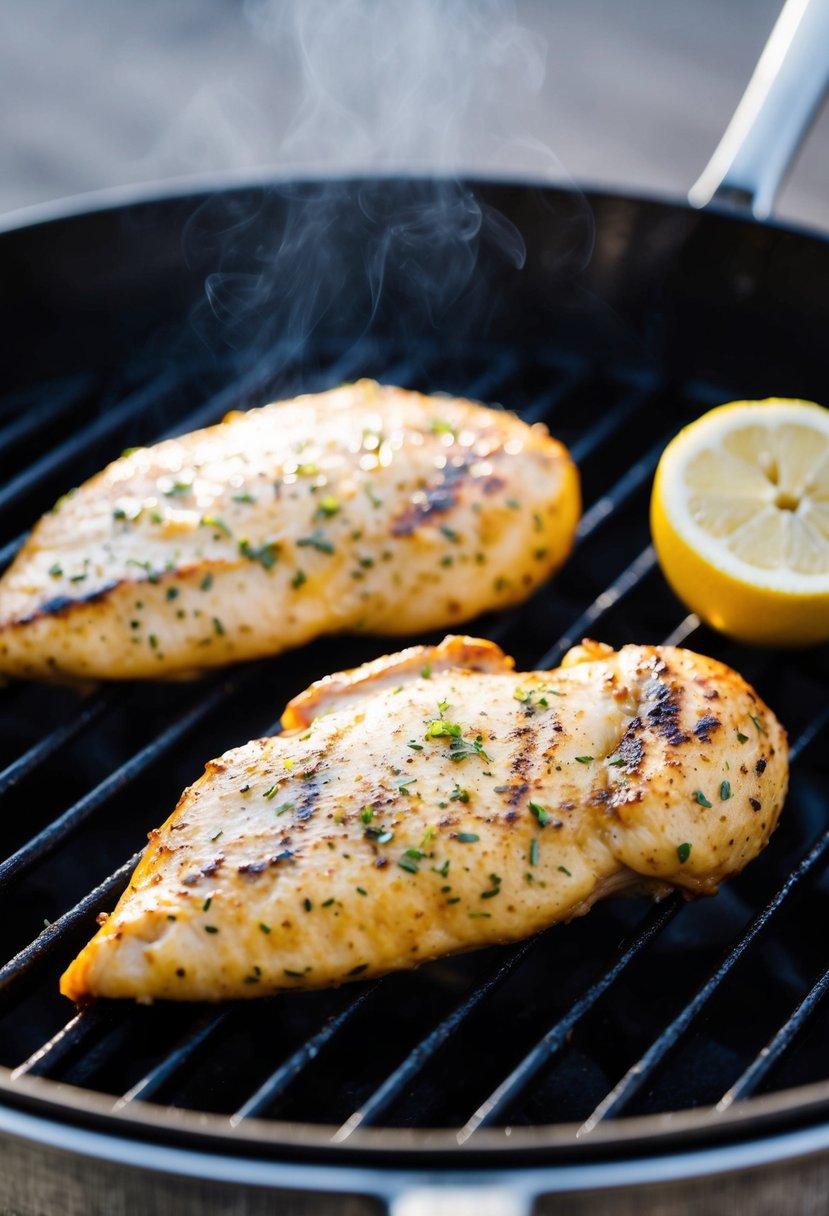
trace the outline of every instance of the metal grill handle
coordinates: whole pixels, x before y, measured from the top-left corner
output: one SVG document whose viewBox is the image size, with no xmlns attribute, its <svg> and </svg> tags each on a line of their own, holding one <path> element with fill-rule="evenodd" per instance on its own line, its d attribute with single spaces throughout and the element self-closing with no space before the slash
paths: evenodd
<svg viewBox="0 0 829 1216">
<path fill-rule="evenodd" d="M 532 1196 L 525 1192 L 497 1185 L 489 1186 L 456 1186 L 417 1187 L 392 1199 L 389 1206 L 389 1216 L 529 1216 L 533 1205 Z"/>
<path fill-rule="evenodd" d="M 829 83 L 829 0 L 787 0 L 768 40 L 746 90 L 723 137 L 705 169 L 688 194 L 693 206 L 702 207 L 711 202 L 740 210 L 749 210 L 758 220 L 770 216 L 777 192 L 821 105 Z"/>
</svg>

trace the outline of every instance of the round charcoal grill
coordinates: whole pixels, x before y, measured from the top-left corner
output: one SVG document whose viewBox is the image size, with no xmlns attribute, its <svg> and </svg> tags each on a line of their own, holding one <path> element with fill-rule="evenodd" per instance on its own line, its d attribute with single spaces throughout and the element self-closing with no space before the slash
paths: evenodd
<svg viewBox="0 0 829 1216">
<path fill-rule="evenodd" d="M 0 545 L 7 564 L 29 526 L 56 498 L 125 448 L 216 421 L 227 411 L 369 375 L 393 384 L 496 401 L 552 428 L 581 467 L 586 505 L 575 553 L 563 571 L 528 604 L 470 627 L 514 653 L 519 669 L 552 666 L 580 638 L 685 644 L 736 666 L 778 713 L 793 740 L 791 796 L 770 848 L 712 901 L 612 901 L 529 942 L 443 961 L 367 984 L 224 1006 L 96 1004 L 76 1014 L 57 993 L 57 976 L 125 886 L 148 829 L 160 822 L 208 757 L 271 729 L 285 702 L 312 679 L 395 647 L 381 639 L 343 637 L 187 684 L 67 688 L 12 685 L 0 690 L 0 841 L 0 1208 L 11 1212 L 374 1213 L 557 1212 L 823 1212 L 829 1187 L 829 986 L 824 929 L 829 911 L 829 649 L 782 653 L 744 648 L 706 630 L 667 591 L 648 540 L 647 505 L 652 475 L 666 440 L 705 409 L 732 398 L 787 394 L 828 402 L 829 241 L 715 211 L 522 185 L 398 179 L 367 179 L 216 188 L 38 218 L 0 234 L 6 366 L 0 408 Z M 470 215 L 463 242 L 436 216 Z"/>
</svg>

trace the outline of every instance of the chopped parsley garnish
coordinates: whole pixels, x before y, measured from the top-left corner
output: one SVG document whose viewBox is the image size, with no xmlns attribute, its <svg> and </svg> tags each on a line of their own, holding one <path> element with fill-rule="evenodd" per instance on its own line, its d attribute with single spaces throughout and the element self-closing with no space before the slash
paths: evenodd
<svg viewBox="0 0 829 1216">
<path fill-rule="evenodd" d="M 575 757 L 576 761 L 582 764 L 587 764 L 593 762 L 594 757 L 587 755 L 583 756 L 579 756 Z"/>
<path fill-rule="evenodd" d="M 278 553 L 276 545 L 272 542 L 266 542 L 254 548 L 247 539 L 241 539 L 239 543 L 239 553 L 251 561 L 259 562 L 265 570 L 271 570 L 278 560 Z"/>
<path fill-rule="evenodd" d="M 560 864 L 557 868 L 559 872 L 561 872 L 568 876 L 572 876 L 571 871 L 566 867 Z"/>
<path fill-rule="evenodd" d="M 459 832 L 457 835 L 457 840 L 462 843 L 473 843 L 477 842 L 481 839 L 478 834 L 467 832 Z"/>
<path fill-rule="evenodd" d="M 304 973 L 299 971 L 291 970 L 286 968 L 282 970 L 287 977 L 297 979 L 304 978 Z"/>
<path fill-rule="evenodd" d="M 459 541 L 459 534 L 452 528 L 445 524 L 441 524 L 439 529 L 443 536 L 451 542 L 456 543 Z"/>
<path fill-rule="evenodd" d="M 409 740 L 406 745 L 411 749 L 417 751 L 424 750 L 421 744 L 413 740 Z"/>
<path fill-rule="evenodd" d="M 313 908 L 312 901 L 308 898 L 304 898 L 303 905 L 306 912 L 311 912 Z"/>
<path fill-rule="evenodd" d="M 56 578 L 60 577 L 63 573 L 63 569 L 59 563 L 55 563 L 50 567 L 48 572 L 51 577 Z"/>
<path fill-rule="evenodd" d="M 357 893 L 363 896 L 367 896 L 367 891 L 363 888 L 357 885 L 356 889 Z"/>
<path fill-rule="evenodd" d="M 318 551 L 328 554 L 332 554 L 336 551 L 333 543 L 327 538 L 321 529 L 316 529 L 308 536 L 300 538 L 296 542 L 299 547 L 312 547 Z"/>
<path fill-rule="evenodd" d="M 166 593 L 166 597 L 167 601 L 171 601 L 175 599 L 179 596 L 179 588 L 172 586 L 167 589 Z"/>
<path fill-rule="evenodd" d="M 441 434 L 449 434 L 456 438 L 457 430 L 448 422 L 442 419 L 432 419 L 429 428 L 432 434 L 440 435 Z"/>
<path fill-rule="evenodd" d="M 550 814 L 543 806 L 531 800 L 528 805 L 531 812 L 535 817 L 541 827 L 546 826 L 550 820 Z"/>
<path fill-rule="evenodd" d="M 469 911 L 467 915 L 471 918 L 490 918 L 491 914 L 487 912 L 479 911 Z"/>
<path fill-rule="evenodd" d="M 320 907 L 327 908 L 333 905 L 335 901 L 333 897 L 332 897 L 322 903 Z"/>
<path fill-rule="evenodd" d="M 748 736 L 744 734 L 737 730 L 736 733 L 738 743 L 745 744 L 748 740 Z"/>
<path fill-rule="evenodd" d="M 232 501 L 237 503 L 250 504 L 254 503 L 257 501 L 254 495 L 248 492 L 243 492 L 232 496 Z"/>
<path fill-rule="evenodd" d="M 211 515 L 203 515 L 200 521 L 201 525 L 211 527 L 228 537 L 232 537 L 232 531 L 224 520 L 219 517 Z"/>
<path fill-rule="evenodd" d="M 425 679 L 431 679 L 432 670 L 431 665 L 427 663 L 421 669 L 421 677 Z"/>
<path fill-rule="evenodd" d="M 293 810 L 293 802 L 284 802 L 275 808 L 275 815 L 281 815 L 289 811 Z"/>
<path fill-rule="evenodd" d="M 449 722 L 441 718 L 428 723 L 425 738 L 430 739 L 440 737 L 461 737 L 462 728 L 460 724 Z M 439 706 L 446 706 L 447 702 L 441 702 Z"/>
<path fill-rule="evenodd" d="M 712 804 L 706 797 L 702 791 L 698 789 L 695 791 L 694 796 L 697 803 L 702 807 L 707 809 L 711 808 Z"/>
<path fill-rule="evenodd" d="M 354 967 L 349 971 L 347 973 L 348 976 L 354 976 L 358 975 L 362 973 L 368 969 L 368 963 L 362 963 Z"/>
<path fill-rule="evenodd" d="M 158 648 L 158 637 L 154 634 L 150 634 L 148 640 L 151 647 L 154 650 Z"/>
<path fill-rule="evenodd" d="M 414 777 L 395 782 L 396 786 L 402 794 L 407 795 L 409 794 L 408 786 L 416 782 L 418 778 Z"/>
<path fill-rule="evenodd" d="M 341 504 L 337 498 L 332 496 L 326 496 L 320 502 L 317 508 L 316 514 L 318 517 L 327 518 L 334 516 L 341 510 Z"/>
<path fill-rule="evenodd" d="M 496 896 L 500 893 L 500 887 L 496 886 L 494 888 L 486 890 L 480 894 L 480 899 L 488 899 L 492 898 Z"/>
<path fill-rule="evenodd" d="M 296 590 L 306 583 L 308 577 L 302 569 L 298 569 L 291 579 L 291 587 Z"/>
<path fill-rule="evenodd" d="M 212 902 L 212 897 L 207 897 L 204 902 L 202 906 L 202 911 L 208 911 Z"/>
<path fill-rule="evenodd" d="M 730 799 L 732 795 L 732 791 L 730 783 L 727 779 L 721 782 L 719 793 L 721 801 L 725 801 Z"/>
<path fill-rule="evenodd" d="M 759 734 L 766 734 L 766 730 L 761 720 L 758 716 L 754 715 L 750 715 L 751 719 L 757 730 Z"/>
<path fill-rule="evenodd" d="M 220 829 L 215 835 L 211 837 L 211 842 L 214 842 L 220 838 L 223 834 L 223 829 Z"/>
<path fill-rule="evenodd" d="M 626 762 L 625 762 L 624 758 L 618 758 L 608 762 L 610 766 L 615 767 L 620 767 L 624 766 Z"/>
<path fill-rule="evenodd" d="M 468 803 L 470 800 L 470 795 L 467 789 L 460 787 L 456 784 L 450 796 L 450 801 L 458 801 L 462 803 Z"/>
<path fill-rule="evenodd" d="M 440 875 L 442 878 L 447 878 L 450 866 L 450 862 L 448 859 L 439 867 L 431 867 L 433 872 Z"/>
<path fill-rule="evenodd" d="M 364 824 L 369 824 L 374 816 L 373 807 L 367 806 L 360 812 L 360 818 Z"/>
<path fill-rule="evenodd" d="M 203 591 L 209 591 L 213 584 L 213 573 L 207 573 L 200 582 L 200 589 Z"/>
<path fill-rule="evenodd" d="M 210 934 L 215 934 L 219 932 L 219 930 L 216 926 L 208 925 L 204 925 L 204 931 Z"/>
<path fill-rule="evenodd" d="M 171 486 L 163 491 L 164 495 L 169 497 L 185 495 L 191 491 L 192 487 L 192 482 L 188 482 L 183 480 L 175 480 Z"/>
<path fill-rule="evenodd" d="M 413 859 L 407 856 L 404 856 L 398 860 L 398 866 L 410 873 L 415 874 L 419 874 L 419 868 Z"/>
<path fill-rule="evenodd" d="M 266 799 L 271 799 L 275 796 L 279 789 L 279 784 L 275 783 L 267 790 L 263 792 L 263 797 Z"/>
<path fill-rule="evenodd" d="M 676 849 L 678 860 L 683 864 L 687 861 L 690 856 L 692 849 L 692 845 L 687 842 L 678 845 Z"/>
<path fill-rule="evenodd" d="M 514 497 L 510 497 L 505 500 L 505 505 L 511 509 L 516 510 L 520 509 L 521 505 L 520 501 Z"/>
<path fill-rule="evenodd" d="M 212 621 L 214 630 L 217 636 L 224 636 L 226 632 L 222 622 L 219 618 L 213 616 Z"/>
<path fill-rule="evenodd" d="M 539 847 L 538 840 L 535 838 L 531 841 L 529 855 L 529 863 L 534 866 L 538 864 L 539 856 Z"/>
<path fill-rule="evenodd" d="M 259 926 L 260 931 L 267 935 L 271 933 L 271 928 L 266 924 L 260 921 Z"/>
</svg>

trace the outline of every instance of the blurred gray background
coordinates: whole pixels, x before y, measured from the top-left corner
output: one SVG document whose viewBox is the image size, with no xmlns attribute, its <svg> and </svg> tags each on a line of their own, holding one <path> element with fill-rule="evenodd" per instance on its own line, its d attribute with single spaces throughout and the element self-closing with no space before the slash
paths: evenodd
<svg viewBox="0 0 829 1216">
<path fill-rule="evenodd" d="M 780 8 L 777 0 L 393 0 L 0 0 L 4 31 L 0 45 L 0 212 L 105 187 L 223 171 L 413 167 L 567 181 L 682 197 L 720 138 Z M 778 206 L 778 215 L 829 231 L 829 116 L 823 112 Z"/>
</svg>

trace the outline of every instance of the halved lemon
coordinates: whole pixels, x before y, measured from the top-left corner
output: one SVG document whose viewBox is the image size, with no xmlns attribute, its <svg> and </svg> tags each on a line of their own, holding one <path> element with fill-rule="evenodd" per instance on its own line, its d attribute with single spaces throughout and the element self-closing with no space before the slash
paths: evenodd
<svg viewBox="0 0 829 1216">
<path fill-rule="evenodd" d="M 667 447 L 659 461 L 651 501 L 651 534 L 662 570 L 676 594 L 705 622 L 740 641 L 764 645 L 805 645 L 829 639 L 829 410 L 804 400 L 738 401 L 712 410 L 681 431 Z"/>
</svg>

